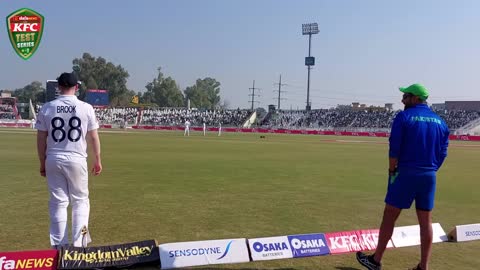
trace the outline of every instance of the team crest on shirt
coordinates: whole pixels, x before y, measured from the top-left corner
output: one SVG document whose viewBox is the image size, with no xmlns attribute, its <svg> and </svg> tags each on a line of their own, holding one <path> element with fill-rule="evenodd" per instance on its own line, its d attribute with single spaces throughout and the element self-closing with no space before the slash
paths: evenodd
<svg viewBox="0 0 480 270">
<path fill-rule="evenodd" d="M 35 11 L 27 8 L 22 8 L 10 14 L 6 19 L 7 32 L 8 32 L 10 41 L 15 51 L 22 59 L 27 60 L 36 52 L 40 43 L 42 37 L 44 26 L 44 17 Z"/>
</svg>

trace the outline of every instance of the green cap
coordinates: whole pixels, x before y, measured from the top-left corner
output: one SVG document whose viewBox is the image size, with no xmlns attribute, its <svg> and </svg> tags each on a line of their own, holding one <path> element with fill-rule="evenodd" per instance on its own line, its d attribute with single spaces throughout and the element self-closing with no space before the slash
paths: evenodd
<svg viewBox="0 0 480 270">
<path fill-rule="evenodd" d="M 413 84 L 405 88 L 401 87 L 399 88 L 401 92 L 405 93 L 409 93 L 415 96 L 418 96 L 420 99 L 425 100 L 428 98 L 429 94 L 427 90 L 423 85 L 419 84 Z"/>
</svg>

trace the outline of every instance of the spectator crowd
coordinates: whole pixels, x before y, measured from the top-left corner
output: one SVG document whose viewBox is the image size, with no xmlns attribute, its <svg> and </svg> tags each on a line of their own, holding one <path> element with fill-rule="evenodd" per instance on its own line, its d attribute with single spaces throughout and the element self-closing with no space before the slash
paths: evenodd
<svg viewBox="0 0 480 270">
<path fill-rule="evenodd" d="M 160 108 L 156 109 L 128 108 L 96 108 L 95 112 L 100 123 L 103 124 L 117 124 L 121 125 L 126 122 L 130 125 L 148 125 L 171 126 L 182 126 L 186 120 L 189 120 L 192 126 L 202 126 L 204 122 L 208 126 L 217 126 L 220 124 L 223 126 L 241 126 L 246 120 L 249 115 L 249 110 L 203 110 L 180 108 Z"/>
<path fill-rule="evenodd" d="M 363 129 L 369 131 L 385 131 L 389 129 L 394 118 L 399 111 L 377 110 L 358 110 L 338 108 L 334 109 L 316 109 L 308 112 L 304 110 L 275 111 L 267 114 L 265 118 L 259 119 L 260 127 L 266 128 L 304 129 L 302 128 L 332 130 L 354 130 Z M 100 124 L 137 125 L 183 126 L 186 120 L 189 120 L 192 126 L 200 126 L 204 123 L 208 126 L 223 126 L 240 127 L 250 115 L 250 110 L 204 110 L 180 108 L 136 108 L 132 107 L 120 108 L 94 108 Z M 458 129 L 472 121 L 480 118 L 480 111 L 450 110 L 435 111 L 444 119 L 451 130 Z M 0 108 L 0 119 L 16 119 L 13 106 L 2 104 Z M 34 110 L 38 113 L 40 106 L 36 105 Z"/>
<path fill-rule="evenodd" d="M 124 125 L 126 122 L 132 125 L 136 125 L 138 123 L 138 119 L 140 115 L 138 108 L 132 108 L 128 107 L 126 108 L 95 108 L 95 113 L 100 124 L 111 124 Z"/>
<path fill-rule="evenodd" d="M 394 118 L 399 111 L 375 110 L 356 110 L 334 109 L 320 109 L 309 111 L 279 111 L 269 114 L 263 122 L 261 126 L 275 128 L 298 129 L 304 128 L 342 130 L 349 130 L 361 128 L 368 130 L 381 130 L 390 129 Z M 452 111 L 436 111 L 446 122 L 450 129 L 457 129 L 474 120 L 480 118 L 480 111 L 473 111 L 456 110 Z"/>
<path fill-rule="evenodd" d="M 7 119 L 11 120 L 12 119 L 16 119 L 16 116 L 14 108 L 12 105 L 2 104 L 0 106 L 0 119 Z"/>
<path fill-rule="evenodd" d="M 450 129 L 457 129 L 467 124 L 472 121 L 477 119 L 480 118 L 480 111 L 473 111 L 457 110 L 447 111 L 443 110 L 441 111 L 436 111 L 436 113 L 440 115 L 446 122 Z"/>
<path fill-rule="evenodd" d="M 140 124 L 153 125 L 176 126 L 183 125 L 186 120 L 189 120 L 192 126 L 202 126 L 204 122 L 208 126 L 217 126 L 220 124 L 224 126 L 241 126 L 246 120 L 249 115 L 249 110 L 199 110 L 193 109 L 189 110 L 184 108 L 163 108 L 158 109 L 146 109 L 142 111 Z"/>
</svg>

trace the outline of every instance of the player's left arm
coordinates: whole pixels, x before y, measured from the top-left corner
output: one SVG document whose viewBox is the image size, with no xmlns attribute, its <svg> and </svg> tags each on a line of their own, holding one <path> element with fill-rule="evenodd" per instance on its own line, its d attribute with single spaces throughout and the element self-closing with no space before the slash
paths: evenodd
<svg viewBox="0 0 480 270">
<path fill-rule="evenodd" d="M 37 135 L 37 151 L 40 164 L 40 175 L 44 177 L 46 176 L 45 165 L 46 155 L 47 141 L 48 131 L 38 130 Z"/>
</svg>

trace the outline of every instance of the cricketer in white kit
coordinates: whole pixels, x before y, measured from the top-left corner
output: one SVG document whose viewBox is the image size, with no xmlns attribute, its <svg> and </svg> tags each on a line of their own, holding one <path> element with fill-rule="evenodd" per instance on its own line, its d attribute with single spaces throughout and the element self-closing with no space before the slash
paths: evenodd
<svg viewBox="0 0 480 270">
<path fill-rule="evenodd" d="M 68 204 L 72 205 L 72 244 L 77 247 L 84 247 L 91 241 L 88 227 L 90 208 L 88 182 L 87 151 L 87 139 L 94 155 L 93 174 L 98 175 L 102 170 L 100 151 L 100 142 L 97 130 L 99 126 L 92 106 L 76 98 L 75 93 L 78 89 L 77 78 L 74 73 L 62 73 L 57 80 L 61 95 L 56 99 L 43 105 L 38 115 L 35 125 L 37 131 L 37 148 L 40 164 L 40 174 L 47 178 L 48 188 L 50 196 L 49 203 L 50 225 L 50 240 L 52 247 L 57 248 L 61 246 L 69 245 L 67 220 L 68 222 Z"/>
<path fill-rule="evenodd" d="M 191 121 L 187 120 L 186 119 L 185 124 L 184 136 L 189 136 L 190 128 L 191 123 L 189 122 Z"/>
</svg>

